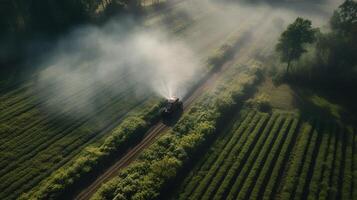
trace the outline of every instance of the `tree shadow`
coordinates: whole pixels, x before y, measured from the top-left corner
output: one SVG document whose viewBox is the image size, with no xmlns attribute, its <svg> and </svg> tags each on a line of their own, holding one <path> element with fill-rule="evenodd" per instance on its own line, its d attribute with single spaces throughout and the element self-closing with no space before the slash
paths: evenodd
<svg viewBox="0 0 357 200">
<path fill-rule="evenodd" d="M 356 124 L 356 119 L 351 110 L 346 109 L 345 105 L 341 105 L 340 103 L 335 101 L 336 99 L 327 96 L 319 90 L 310 90 L 302 88 L 298 86 L 290 85 L 294 92 L 294 98 L 293 105 L 298 109 L 301 116 L 304 119 L 318 118 L 322 120 L 340 122 L 352 125 Z"/>
</svg>

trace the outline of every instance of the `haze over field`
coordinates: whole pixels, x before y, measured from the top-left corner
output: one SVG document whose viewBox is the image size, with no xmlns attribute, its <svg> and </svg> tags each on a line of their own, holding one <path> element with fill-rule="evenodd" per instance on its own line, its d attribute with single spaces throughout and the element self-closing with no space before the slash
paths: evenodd
<svg viewBox="0 0 357 200">
<path fill-rule="evenodd" d="M 87 27 L 75 32 L 69 37 L 60 42 L 59 46 L 52 55 L 46 57 L 44 64 L 50 66 L 41 72 L 38 83 L 43 89 L 47 85 L 54 85 L 56 92 L 52 97 L 54 102 L 51 106 L 56 107 L 56 99 L 65 97 L 69 98 L 85 88 L 89 85 L 92 85 L 88 92 L 81 96 L 76 96 L 76 101 L 81 101 L 83 105 L 88 105 L 84 109 L 89 109 L 96 102 L 90 102 L 97 93 L 97 92 L 108 86 L 113 93 L 117 93 L 128 87 L 134 86 L 137 89 L 133 91 L 140 95 L 147 94 L 149 89 L 163 97 L 169 97 L 173 95 L 184 95 L 188 87 L 187 83 L 199 70 L 201 65 L 194 54 L 184 43 L 177 40 L 170 39 L 165 32 L 158 29 L 132 30 L 124 30 L 129 27 L 121 26 L 121 25 L 114 22 L 100 29 L 92 27 Z M 114 81 L 122 78 L 126 80 L 115 86 L 111 86 Z"/>
<path fill-rule="evenodd" d="M 69 35 L 61 39 L 51 52 L 47 53 L 43 57 L 40 65 L 45 69 L 40 73 L 38 82 L 39 88 L 44 88 L 43 92 L 52 93 L 46 90 L 46 85 L 54 85 L 55 94 L 51 95 L 47 105 L 49 109 L 54 109 L 58 111 L 72 109 L 78 113 L 86 113 L 92 110 L 95 103 L 93 97 L 106 86 L 114 93 L 134 84 L 137 96 L 151 91 L 165 98 L 172 96 L 184 97 L 189 87 L 198 79 L 204 71 L 205 63 L 200 57 L 206 57 L 209 45 L 233 30 L 244 32 L 248 36 L 262 31 L 263 24 L 250 26 L 249 30 L 239 30 L 240 24 L 253 24 L 258 19 L 264 18 L 265 23 L 268 23 L 275 27 L 274 31 L 264 34 L 265 37 L 277 38 L 282 29 L 297 16 L 305 16 L 310 17 L 315 25 L 322 25 L 326 23 L 323 15 L 328 15 L 330 10 L 317 6 L 309 7 L 304 14 L 304 4 L 297 4 L 300 9 L 295 9 L 295 4 L 291 5 L 286 3 L 282 6 L 272 5 L 262 3 L 258 5 L 252 4 L 222 3 L 204 0 L 185 2 L 182 6 L 178 5 L 174 12 L 166 15 L 178 18 L 176 23 L 192 23 L 194 29 L 183 37 L 176 37 L 169 28 L 175 23 L 159 17 L 153 17 L 145 22 L 148 26 L 138 25 L 136 21 L 130 18 L 124 19 L 115 19 L 101 27 L 88 26 L 77 28 Z M 73 101 L 82 102 L 80 107 L 57 106 L 57 99 L 62 98 L 70 99 L 89 85 L 93 85 L 88 92 L 81 95 L 77 95 Z M 112 82 L 120 77 L 125 77 L 126 81 L 115 87 L 111 86 Z M 255 38 L 247 37 L 247 42 L 253 42 Z M 197 20 L 203 17 L 207 20 Z"/>
</svg>

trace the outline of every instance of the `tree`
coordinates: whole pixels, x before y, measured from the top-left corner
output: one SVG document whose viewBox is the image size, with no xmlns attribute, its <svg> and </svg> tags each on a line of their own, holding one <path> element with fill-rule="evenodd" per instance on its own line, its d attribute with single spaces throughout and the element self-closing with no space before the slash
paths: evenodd
<svg viewBox="0 0 357 200">
<path fill-rule="evenodd" d="M 319 41 L 321 47 L 321 51 L 324 51 L 328 53 L 328 64 L 330 69 L 334 69 L 336 73 L 341 73 L 346 74 L 342 76 L 350 75 L 355 74 L 350 72 L 353 72 L 357 66 L 357 59 L 356 55 L 357 49 L 357 2 L 351 0 L 347 0 L 337 8 L 330 20 L 331 32 L 325 35 L 326 38 L 325 41 Z"/>
<path fill-rule="evenodd" d="M 339 7 L 334 13 L 330 21 L 331 28 L 335 31 L 337 31 L 343 34 L 356 34 L 357 32 L 357 2 L 356 2 L 352 0 L 346 0 L 343 4 L 339 6 Z"/>
<path fill-rule="evenodd" d="M 288 26 L 286 30 L 282 33 L 276 46 L 276 51 L 281 55 L 281 61 L 287 63 L 287 72 L 289 72 L 290 68 L 291 61 L 299 59 L 300 57 L 307 50 L 304 48 L 304 44 L 311 43 L 315 41 L 315 35 L 316 29 L 312 28 L 311 21 L 298 17 L 294 22 Z"/>
</svg>

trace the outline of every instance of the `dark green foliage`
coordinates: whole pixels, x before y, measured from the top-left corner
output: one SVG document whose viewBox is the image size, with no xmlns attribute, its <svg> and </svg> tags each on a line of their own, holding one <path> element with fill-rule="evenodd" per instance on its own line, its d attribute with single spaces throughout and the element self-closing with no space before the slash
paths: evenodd
<svg viewBox="0 0 357 200">
<path fill-rule="evenodd" d="M 129 2 L 125 0 L 116 0 L 112 1 L 98 0 L 66 0 L 58 1 L 52 0 L 44 1 L 34 0 L 30 1 L 22 0 L 12 0 L 10 1 L 6 0 L 1 2 L 1 11 L 2 17 L 0 18 L 3 31 L 0 33 L 5 34 L 11 32 L 13 33 L 25 31 L 32 31 L 53 32 L 60 31 L 67 26 L 84 22 L 92 19 L 96 14 L 96 10 L 100 7 L 106 8 L 117 7 L 120 11 L 129 6 L 138 6 L 137 1 L 135 0 Z"/>
<path fill-rule="evenodd" d="M 339 6 L 339 7 L 334 13 L 330 20 L 331 28 L 334 30 L 339 32 L 343 34 L 347 34 L 348 35 L 357 33 L 357 2 L 353 0 L 346 0 L 343 4 Z"/>
<path fill-rule="evenodd" d="M 357 85 L 357 69 L 356 71 L 357 62 L 357 1 L 346 0 L 334 13 L 330 20 L 330 24 L 331 30 L 324 32 L 319 32 L 316 36 L 316 42 L 308 47 L 308 52 L 303 55 L 295 64 L 295 69 L 290 71 L 289 75 L 285 74 L 277 78 L 277 80 L 284 81 L 315 89 L 320 90 L 345 104 L 352 110 L 357 110 L 357 108 L 354 103 L 357 99 L 357 95 L 349 95 L 353 98 L 346 99 L 342 93 L 341 88 L 355 89 Z"/>
</svg>

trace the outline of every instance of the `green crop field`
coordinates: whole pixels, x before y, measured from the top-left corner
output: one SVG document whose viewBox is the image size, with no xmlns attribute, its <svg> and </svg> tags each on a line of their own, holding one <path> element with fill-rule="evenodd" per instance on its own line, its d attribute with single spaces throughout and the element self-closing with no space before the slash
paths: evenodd
<svg viewBox="0 0 357 200">
<path fill-rule="evenodd" d="M 356 46 L 357 37 L 357 0 L 325 1 L 299 0 L 295 1 L 285 0 L 221 0 L 67 0 L 33 1 L 5 0 L 0 3 L 0 89 L 0 200 L 232 200 L 350 200 L 357 199 L 357 94 Z"/>
<path fill-rule="evenodd" d="M 42 179 L 61 166 L 76 155 L 85 146 L 89 143 L 97 141 L 103 137 L 102 130 L 111 125 L 120 122 L 120 119 L 133 109 L 140 109 L 153 103 L 154 99 L 148 95 L 136 96 L 128 95 L 131 91 L 131 86 L 126 87 L 121 87 L 121 91 L 117 93 L 113 93 L 104 89 L 97 100 L 95 111 L 74 119 L 69 118 L 71 110 L 55 113 L 57 112 L 46 111 L 45 105 L 49 100 L 35 95 L 39 92 L 25 87 L 1 97 L 0 126 L 0 170 L 0 181 L 1 199 L 7 197 L 11 199 L 17 196 L 22 192 L 34 186 Z M 55 103 L 60 106 L 74 108 L 85 105 L 77 105 L 78 103 L 62 98 L 58 98 Z M 72 95 L 74 96 L 85 95 L 89 91 L 84 90 Z M 121 80 L 119 80 L 113 84 L 121 84 Z M 93 87 L 89 84 L 88 88 Z"/>
<path fill-rule="evenodd" d="M 356 137 L 352 130 L 335 122 L 315 119 L 306 120 L 292 113 L 275 112 L 268 114 L 250 110 L 246 110 L 214 143 L 207 153 L 197 162 L 181 182 L 172 199 L 308 199 L 351 199 L 356 194 L 356 190 L 353 186 L 352 173 L 356 155 L 353 151 Z"/>
</svg>

